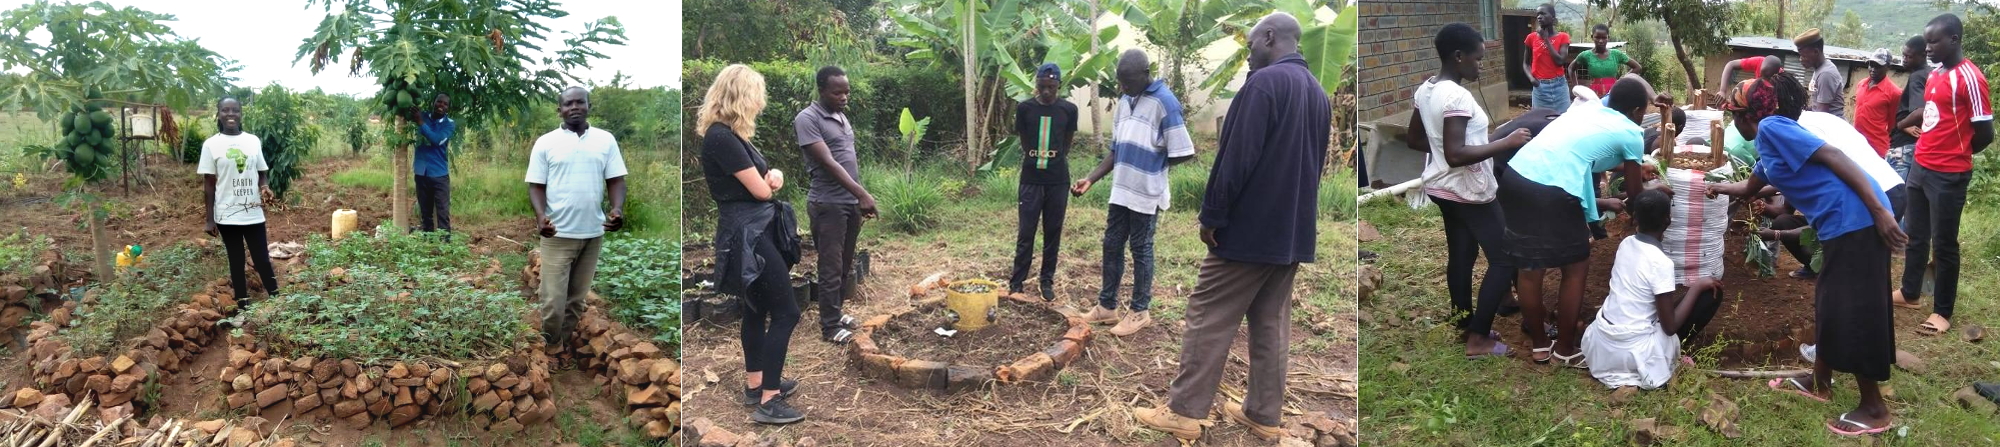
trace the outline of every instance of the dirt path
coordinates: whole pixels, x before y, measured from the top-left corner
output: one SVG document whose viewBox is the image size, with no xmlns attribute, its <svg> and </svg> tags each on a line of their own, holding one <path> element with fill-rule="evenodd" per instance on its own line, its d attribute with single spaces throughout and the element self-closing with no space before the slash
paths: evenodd
<svg viewBox="0 0 2000 447">
<path fill-rule="evenodd" d="M 1179 445 L 1170 436 L 1140 427 L 1130 416 L 1131 409 L 1162 404 L 1176 368 L 1182 333 L 1180 315 L 1193 284 L 1190 277 L 1169 276 L 1169 269 L 1190 269 L 1191 263 L 1162 251 L 1155 289 L 1155 325 L 1127 338 L 1111 337 L 1102 325 L 1084 357 L 1061 372 L 1052 382 L 989 387 L 959 394 L 907 390 L 891 384 L 862 379 L 848 359 L 847 349 L 819 340 L 816 305 L 809 304 L 792 339 L 786 374 L 802 383 L 792 403 L 809 416 L 804 422 L 784 427 L 759 426 L 748 419 L 750 409 L 735 402 L 742 388 L 742 357 L 737 324 L 692 323 L 685 327 L 686 419 L 707 418 L 726 431 L 797 445 L 900 445 L 953 446 L 1018 445 Z M 1285 409 L 1287 424 L 1298 424 L 1308 413 L 1345 421 L 1357 414 L 1350 381 L 1357 367 L 1352 309 L 1340 314 L 1295 316 L 1292 328 L 1293 353 Z M 862 319 L 908 303 L 907 287 L 934 272 L 949 271 L 958 276 L 1007 277 L 1009 251 L 971 248 L 924 237 L 875 242 L 865 235 L 863 246 L 871 249 L 872 271 L 860 288 L 862 298 L 847 302 L 848 313 Z M 1095 301 L 1100 272 L 1095 239 L 1072 224 L 1058 278 L 1058 305 L 1087 310 Z M 1247 332 L 1239 331 L 1225 374 L 1222 395 L 1241 395 L 1247 379 Z M 1242 446 L 1265 445 L 1234 424 L 1219 422 L 1205 434 L 1204 445 Z M 1315 292 L 1302 282 L 1296 313 L 1316 313 L 1302 298 Z M 686 259 L 692 266 L 713 256 L 711 252 L 691 248 Z M 797 266 L 800 272 L 813 268 L 810 257 Z M 1071 220 L 1087 222 L 1094 218 L 1085 215 Z M 1018 354 L 1046 348 L 1039 344 Z M 1000 255 L 965 255 L 966 251 Z"/>
</svg>

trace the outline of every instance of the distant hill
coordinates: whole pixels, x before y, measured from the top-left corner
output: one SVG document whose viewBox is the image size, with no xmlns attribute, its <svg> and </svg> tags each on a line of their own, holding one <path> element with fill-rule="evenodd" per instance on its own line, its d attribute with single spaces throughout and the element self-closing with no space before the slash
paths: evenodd
<svg viewBox="0 0 2000 447">
<path fill-rule="evenodd" d="M 1899 53 L 1902 43 L 1911 37 L 1921 34 L 1924 27 L 1931 18 L 1948 11 L 1964 16 L 1967 8 L 1957 5 L 1949 11 L 1937 7 L 1933 2 L 1926 0 L 1836 0 L 1833 11 L 1826 17 L 1821 29 L 1833 30 L 1849 10 L 1856 12 L 1869 27 L 1863 49 L 1886 48 Z"/>
</svg>

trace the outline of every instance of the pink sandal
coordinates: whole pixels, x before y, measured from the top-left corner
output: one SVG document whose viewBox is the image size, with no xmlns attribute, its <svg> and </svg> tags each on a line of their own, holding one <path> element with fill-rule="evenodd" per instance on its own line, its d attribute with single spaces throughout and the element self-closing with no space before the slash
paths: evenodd
<svg viewBox="0 0 2000 447">
<path fill-rule="evenodd" d="M 1865 424 L 1847 418 L 1848 413 L 1842 413 L 1835 422 L 1828 422 L 1826 425 L 1831 431 L 1844 436 L 1863 436 L 1876 434 L 1888 431 L 1893 428 L 1893 424 L 1886 424 L 1881 427 L 1874 427 L 1872 428 Z M 1850 426 L 1862 428 L 1856 431 L 1846 431 L 1839 428 L 1836 424 L 1836 422 L 1850 425 Z"/>
</svg>

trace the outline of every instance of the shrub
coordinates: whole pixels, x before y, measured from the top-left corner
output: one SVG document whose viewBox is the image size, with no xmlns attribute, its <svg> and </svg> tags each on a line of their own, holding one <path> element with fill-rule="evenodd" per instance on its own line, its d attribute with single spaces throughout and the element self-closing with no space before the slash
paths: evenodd
<svg viewBox="0 0 2000 447">
<path fill-rule="evenodd" d="M 679 345 L 680 307 L 676 299 L 681 289 L 680 276 L 681 248 L 679 243 L 653 238 L 615 237 L 605 241 L 593 286 L 605 300 L 611 304 L 610 314 L 625 325 L 653 331 L 656 339 L 676 349 Z"/>
<path fill-rule="evenodd" d="M 471 359 L 498 357 L 526 345 L 535 334 L 524 317 L 532 307 L 519 296 L 510 278 L 472 254 L 466 244 L 445 242 L 436 234 L 409 234 L 377 228 L 378 237 L 354 236 L 336 242 L 315 234 L 307 242 L 308 267 L 286 284 L 286 294 L 253 304 L 243 317 L 245 328 L 287 355 L 353 359 L 369 362 L 430 358 Z"/>
<path fill-rule="evenodd" d="M 179 304 L 204 288 L 209 278 L 217 277 L 223 273 L 220 261 L 213 251 L 203 251 L 184 245 L 176 245 L 165 249 L 146 252 L 144 265 L 121 270 L 109 281 L 98 283 L 87 293 L 76 311 L 76 325 L 63 329 L 64 340 L 81 356 L 107 355 L 123 347 L 123 341 L 142 336 Z"/>
<path fill-rule="evenodd" d="M 242 125 L 245 131 L 258 136 L 261 141 L 262 151 L 269 166 L 269 186 L 273 193 L 282 198 L 293 182 L 300 174 L 297 165 L 305 153 L 309 153 L 316 144 L 320 135 L 319 128 L 305 121 L 306 112 L 297 95 L 276 84 L 266 87 L 250 101 L 246 103 Z"/>
<path fill-rule="evenodd" d="M 898 175 L 884 175 L 870 185 L 871 192 L 877 197 L 880 216 L 893 229 L 913 234 L 918 233 L 938 222 L 937 216 L 946 201 L 945 192 L 941 190 L 943 179 L 920 176 L 908 178 Z"/>
</svg>

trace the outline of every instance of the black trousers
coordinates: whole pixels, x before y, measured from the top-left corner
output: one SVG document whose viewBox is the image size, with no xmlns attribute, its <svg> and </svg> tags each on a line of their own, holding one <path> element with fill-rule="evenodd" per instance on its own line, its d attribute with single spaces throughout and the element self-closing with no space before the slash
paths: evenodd
<svg viewBox="0 0 2000 447">
<path fill-rule="evenodd" d="M 448 176 L 431 177 L 427 176 L 415 176 L 415 182 L 420 219 L 421 230 L 426 232 L 440 230 L 449 232 L 451 228 L 450 215 L 450 181 Z"/>
<path fill-rule="evenodd" d="M 278 284 L 269 255 L 266 228 L 264 222 L 250 225 L 217 225 L 226 251 L 230 269 L 230 278 L 233 292 L 236 300 L 241 301 L 249 298 L 247 282 L 246 259 L 253 263 L 264 290 L 268 294 L 277 294 Z"/>
<path fill-rule="evenodd" d="M 1909 239 L 1905 254 L 1906 263 L 1902 277 L 1901 289 L 1906 300 L 1914 301 L 1920 298 L 1927 264 L 1935 263 L 1934 290 L 1934 313 L 1947 318 L 1953 316 L 1961 258 L 1958 236 L 1962 211 L 1966 203 L 1971 173 L 1944 173 L 1929 170 L 1918 164 L 1909 167 L 1907 189 L 1907 210 L 1905 214 Z"/>
<path fill-rule="evenodd" d="M 1513 283 L 1520 272 L 1501 247 L 1505 224 L 1498 203 L 1470 204 L 1450 201 L 1432 196 L 1432 201 L 1439 209 L 1444 222 L 1447 245 L 1447 284 L 1452 306 L 1460 316 L 1455 325 L 1466 333 L 1484 336 L 1489 333 L 1500 304 L 1512 291 Z M 1479 291 L 1475 308 L 1471 280 L 1475 262 L 1483 248 L 1488 261 L 1487 269 Z"/>
<path fill-rule="evenodd" d="M 1021 292 L 1028 275 L 1028 270 L 1033 260 L 1034 239 L 1038 222 L 1043 229 L 1042 265 L 1040 271 L 1040 284 L 1045 291 L 1051 288 L 1057 268 L 1061 236 L 1069 193 L 1067 185 L 1046 185 L 1020 184 L 1018 194 L 1018 209 L 1017 240 L 1012 273 L 1009 284 L 1010 292 Z"/>
<path fill-rule="evenodd" d="M 1812 272 L 1811 263 L 1814 253 L 1807 252 L 1802 244 L 1799 236 L 1786 234 L 1780 237 L 1780 241 L 1787 251 L 1804 266 L 1803 271 Z M 1787 214 L 1773 219 L 1771 230 L 1786 231 L 1807 227 L 1810 223 L 1803 216 L 1796 214 Z"/>
<path fill-rule="evenodd" d="M 755 254 L 763 264 L 762 273 L 750 286 L 746 299 L 752 301 L 754 305 L 746 306 L 740 334 L 744 356 L 746 372 L 761 372 L 764 390 L 779 390 L 791 336 L 802 315 L 790 283 L 788 266 L 770 237 L 765 237 L 756 245 Z"/>
<path fill-rule="evenodd" d="M 829 335 L 839 328 L 839 322 L 844 313 L 844 299 L 853 289 L 849 275 L 853 271 L 857 240 L 864 219 L 857 204 L 808 203 L 808 211 L 812 235 L 817 253 L 817 267 L 816 272 L 817 288 L 813 297 L 818 300 L 819 315 L 818 320 L 823 335 Z"/>
<path fill-rule="evenodd" d="M 1720 300 L 1714 291 L 1710 290 L 1693 297 L 1696 301 L 1690 314 L 1680 327 L 1676 329 L 1675 333 L 1684 343 L 1699 334 L 1702 329 L 1710 322 L 1720 308 Z M 1685 295 L 1681 299 L 1689 299 Z"/>
</svg>

